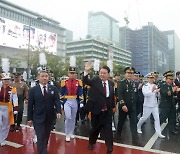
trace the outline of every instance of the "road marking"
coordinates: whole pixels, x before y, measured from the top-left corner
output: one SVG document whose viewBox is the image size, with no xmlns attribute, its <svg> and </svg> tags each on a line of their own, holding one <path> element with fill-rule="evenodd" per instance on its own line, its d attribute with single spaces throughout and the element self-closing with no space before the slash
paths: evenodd
<svg viewBox="0 0 180 154">
<path fill-rule="evenodd" d="M 146 149 L 151 149 L 152 147 L 156 141 L 158 137 L 159 136 L 155 133 L 150 139 L 144 147 Z M 167 124 L 168 123 L 163 123 L 161 126 L 161 131 L 163 131 Z"/>
<path fill-rule="evenodd" d="M 121 147 L 133 149 L 140 150 L 144 151 L 149 152 L 160 154 L 176 154 L 178 153 L 174 153 L 160 150 L 152 149 L 151 148 L 149 149 L 144 147 L 140 147 L 131 145 L 122 144 L 114 142 L 113 144 L 116 146 L 120 146 Z M 77 135 L 73 135 L 76 137 L 74 138 L 88 140 L 90 139 L 87 137 Z M 52 131 L 50 132 L 56 134 L 66 136 L 66 134 L 62 132 L 54 131 Z M 105 143 L 105 141 L 103 140 L 98 139 L 97 142 L 100 143 Z M 22 125 L 22 126 L 30 128 L 34 128 L 26 125 Z M 166 127 L 161 125 L 162 128 L 160 129 L 164 129 Z"/>
<path fill-rule="evenodd" d="M 5 144 L 12 147 L 17 148 L 23 147 L 23 145 L 13 142 L 9 141 L 5 141 Z"/>
</svg>

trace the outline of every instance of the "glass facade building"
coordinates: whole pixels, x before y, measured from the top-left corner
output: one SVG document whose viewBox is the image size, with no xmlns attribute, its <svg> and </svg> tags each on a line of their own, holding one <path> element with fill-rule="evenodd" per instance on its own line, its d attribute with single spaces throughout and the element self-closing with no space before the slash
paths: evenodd
<svg viewBox="0 0 180 154">
<path fill-rule="evenodd" d="M 144 76 L 145 75 L 150 72 L 158 71 L 162 74 L 169 69 L 168 45 L 168 40 L 165 34 L 152 24 L 154 23 L 148 23 L 148 25 L 144 26 L 140 29 L 136 30 L 132 30 L 126 27 L 121 27 L 120 30 L 120 43 L 121 47 L 132 52 L 132 65 L 136 70 L 141 72 Z"/>
<path fill-rule="evenodd" d="M 110 42 L 111 43 L 115 44 L 118 48 L 119 46 L 119 26 L 117 25 L 118 21 L 110 16 L 103 12 L 89 12 L 88 17 L 88 35 L 92 36 L 93 37 L 100 38 Z"/>
<path fill-rule="evenodd" d="M 180 40 L 178 36 L 177 35 L 174 30 L 169 30 L 171 31 L 164 31 L 164 34 L 167 36 L 168 40 L 168 46 L 169 62 L 169 66 L 170 70 L 176 71 L 174 72 L 180 71 L 180 63 L 179 59 L 180 55 Z"/>
</svg>

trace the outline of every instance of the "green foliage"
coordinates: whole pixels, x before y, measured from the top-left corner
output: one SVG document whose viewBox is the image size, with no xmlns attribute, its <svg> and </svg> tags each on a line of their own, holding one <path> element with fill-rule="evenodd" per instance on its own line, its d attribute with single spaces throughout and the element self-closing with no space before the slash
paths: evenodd
<svg viewBox="0 0 180 154">
<path fill-rule="evenodd" d="M 61 77 L 62 75 L 67 74 L 67 69 L 69 66 L 68 59 L 65 60 L 65 63 L 64 63 L 62 58 L 59 56 L 51 54 L 52 53 L 45 52 L 42 50 L 38 50 L 36 51 L 30 51 L 29 63 L 30 63 L 31 74 L 34 76 L 37 76 L 37 68 L 40 67 L 39 60 L 39 53 L 44 52 L 46 56 L 47 64 L 47 66 L 46 67 L 50 69 L 53 73 L 55 79 L 57 79 Z M 23 56 L 26 60 L 27 62 L 28 60 L 28 55 L 27 51 L 26 51 L 22 53 L 18 56 Z"/>
<path fill-rule="evenodd" d="M 125 66 L 115 63 L 113 63 L 113 73 L 116 74 L 114 73 L 118 73 L 122 75 L 124 74 L 124 72 Z"/>
</svg>

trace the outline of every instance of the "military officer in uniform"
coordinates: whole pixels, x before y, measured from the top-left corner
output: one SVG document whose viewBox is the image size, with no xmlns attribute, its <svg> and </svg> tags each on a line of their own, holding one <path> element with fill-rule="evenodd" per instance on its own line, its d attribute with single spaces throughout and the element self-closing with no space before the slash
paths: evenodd
<svg viewBox="0 0 180 154">
<path fill-rule="evenodd" d="M 82 82 L 76 79 L 76 75 L 75 77 L 76 72 L 75 67 L 70 67 L 68 71 L 68 73 L 69 79 L 61 81 L 60 98 L 60 100 L 64 107 L 65 117 L 65 125 L 66 141 L 69 142 L 70 140 L 70 138 L 74 138 L 74 134 L 76 115 L 78 107 L 79 103 L 81 109 L 84 105 L 83 104 L 83 97 Z"/>
<path fill-rule="evenodd" d="M 135 95 L 136 103 L 136 112 L 137 116 L 141 116 L 143 105 L 144 97 L 143 99 L 142 91 L 142 87 L 143 83 L 141 82 L 140 81 L 140 72 L 135 72 L 134 75 L 135 91 Z"/>
<path fill-rule="evenodd" d="M 0 145 L 3 146 L 5 145 L 5 139 L 7 138 L 9 130 L 9 126 L 14 124 L 14 114 L 17 114 L 18 106 L 18 101 L 16 89 L 15 87 L 10 86 L 10 73 L 2 73 L 1 78 L 2 76 L 2 87 L 0 87 Z M 13 101 L 13 105 L 12 103 Z"/>
<path fill-rule="evenodd" d="M 133 77 L 135 70 L 134 68 L 130 67 L 126 67 L 124 71 L 125 73 L 125 79 L 119 82 L 118 89 L 119 106 L 119 110 L 118 123 L 117 132 L 118 136 L 121 136 L 123 126 L 125 121 L 127 117 L 127 115 L 129 115 L 130 121 L 130 125 L 132 136 L 132 141 L 134 145 L 140 145 L 137 132 L 137 121 L 136 110 L 135 93 L 135 84 L 133 81 Z"/>
<path fill-rule="evenodd" d="M 153 73 L 149 73 L 147 76 L 148 83 L 143 86 L 142 89 L 142 90 L 144 97 L 143 114 L 139 121 L 137 125 L 137 129 L 138 133 L 142 133 L 141 129 L 141 125 L 146 121 L 146 119 L 150 116 L 151 112 L 155 120 L 155 129 L 158 136 L 158 137 L 163 138 L 165 138 L 165 136 L 161 134 L 161 131 L 159 117 L 158 105 L 157 98 L 159 95 L 159 93 L 160 89 L 153 83 L 154 79 Z"/>
<path fill-rule="evenodd" d="M 160 89 L 161 100 L 160 101 L 160 107 L 161 111 L 160 116 L 160 123 L 162 123 L 166 122 L 166 119 L 168 119 L 168 127 L 169 131 L 173 134 L 177 134 L 177 130 L 176 132 L 175 127 L 176 121 L 175 108 L 174 93 L 180 91 L 180 89 L 175 86 L 174 88 L 173 83 L 173 73 L 172 71 L 168 71 L 163 74 L 163 75 L 165 78 L 165 82 L 162 83 Z"/>
<path fill-rule="evenodd" d="M 15 129 L 18 130 L 22 129 L 21 128 L 20 125 L 22 121 L 23 114 L 24 108 L 24 102 L 27 103 L 28 101 L 28 87 L 25 82 L 22 82 L 21 79 L 21 74 L 19 73 L 15 73 L 14 76 L 14 82 L 12 84 L 13 87 L 16 87 L 17 91 L 18 99 L 18 110 L 17 121 L 17 125 Z"/>
</svg>

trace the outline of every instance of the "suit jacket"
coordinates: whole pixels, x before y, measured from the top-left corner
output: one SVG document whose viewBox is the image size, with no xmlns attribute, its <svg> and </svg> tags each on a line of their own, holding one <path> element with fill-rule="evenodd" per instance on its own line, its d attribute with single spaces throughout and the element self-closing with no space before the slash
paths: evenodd
<svg viewBox="0 0 180 154">
<path fill-rule="evenodd" d="M 180 89 L 180 81 L 176 78 L 174 81 L 175 85 L 179 87 Z"/>
<path fill-rule="evenodd" d="M 107 106 L 107 110 L 112 111 L 112 110 L 115 106 L 114 99 L 114 83 L 112 81 L 108 80 L 109 88 L 109 97 L 106 97 L 104 93 L 103 84 L 102 86 L 102 81 L 98 76 L 91 78 L 93 79 L 88 79 L 88 75 L 87 75 L 83 77 L 83 83 L 89 85 L 91 88 L 89 90 L 88 96 L 88 100 L 86 105 L 86 109 L 91 112 L 95 114 L 97 114 L 101 112 L 104 104 L 106 101 Z"/>
<path fill-rule="evenodd" d="M 180 81 L 176 78 L 174 82 L 176 86 L 178 86 L 179 89 L 180 87 Z M 180 92 L 178 92 L 176 93 L 177 99 L 177 101 L 180 101 Z"/>
<path fill-rule="evenodd" d="M 37 85 L 30 89 L 29 93 L 28 110 L 28 118 L 27 116 L 28 121 L 31 120 L 34 122 L 32 123 L 42 123 L 46 120 L 52 121 L 56 119 L 56 113 L 61 113 L 61 107 L 58 90 L 57 89 L 55 86 L 48 84 L 48 93 L 46 97 L 43 95 L 41 90 L 40 85 Z"/>
</svg>

